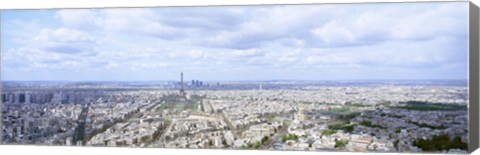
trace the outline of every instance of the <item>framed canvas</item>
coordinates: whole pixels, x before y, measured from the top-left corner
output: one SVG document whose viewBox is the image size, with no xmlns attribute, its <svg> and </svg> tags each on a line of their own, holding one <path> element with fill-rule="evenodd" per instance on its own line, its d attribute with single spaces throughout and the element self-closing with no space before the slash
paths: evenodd
<svg viewBox="0 0 480 155">
<path fill-rule="evenodd" d="M 469 153 L 478 148 L 479 130 L 479 69 L 478 8 L 471 2 L 377 3 L 269 5 L 200 6 L 70 9 L 22 9 L 0 10 L 1 80 L 1 145 L 18 145 L 204 149 L 338 152 L 429 153 Z"/>
</svg>

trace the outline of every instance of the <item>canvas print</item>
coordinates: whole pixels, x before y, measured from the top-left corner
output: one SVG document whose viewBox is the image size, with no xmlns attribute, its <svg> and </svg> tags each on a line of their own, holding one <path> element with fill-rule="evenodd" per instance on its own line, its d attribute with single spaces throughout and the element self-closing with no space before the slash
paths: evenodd
<svg viewBox="0 0 480 155">
<path fill-rule="evenodd" d="M 212 149 L 232 149 L 319 151 L 467 153 L 468 137 L 468 2 L 433 2 L 429 3 L 386 3 L 287 5 L 169 7 L 131 8 L 1 10 L 1 145 L 42 145 L 61 146 Z"/>
</svg>

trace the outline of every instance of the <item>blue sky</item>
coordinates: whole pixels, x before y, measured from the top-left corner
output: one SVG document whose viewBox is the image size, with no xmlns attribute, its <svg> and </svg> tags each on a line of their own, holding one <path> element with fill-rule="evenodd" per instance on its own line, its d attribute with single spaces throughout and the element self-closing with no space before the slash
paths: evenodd
<svg viewBox="0 0 480 155">
<path fill-rule="evenodd" d="M 468 2 L 446 2 L 442 3 L 422 3 L 293 5 L 200 7 L 127 8 L 115 9 L 26 10 L 1 11 L 1 28 L 2 80 L 26 80 L 113 81 L 178 80 L 179 73 L 183 71 L 186 79 L 213 80 L 329 80 L 374 79 L 467 79 L 468 63 Z"/>
</svg>

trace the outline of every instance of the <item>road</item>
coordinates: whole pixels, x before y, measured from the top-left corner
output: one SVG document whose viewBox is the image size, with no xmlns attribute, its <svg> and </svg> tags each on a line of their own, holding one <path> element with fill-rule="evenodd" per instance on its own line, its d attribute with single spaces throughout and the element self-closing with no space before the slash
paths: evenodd
<svg viewBox="0 0 480 155">
<path fill-rule="evenodd" d="M 174 120 L 166 120 L 165 123 L 165 125 L 168 125 L 168 127 L 163 129 L 162 133 L 155 139 L 153 144 L 151 144 L 151 146 L 156 147 L 162 147 L 162 148 L 166 146 L 166 139 L 165 137 L 167 132 L 170 131 L 174 123 L 175 123 Z"/>
<path fill-rule="evenodd" d="M 261 149 L 267 149 L 271 148 L 274 142 L 278 141 L 279 138 L 283 135 L 287 133 L 288 129 L 288 128 L 290 125 L 290 123 L 285 123 L 283 127 L 280 130 L 279 128 L 279 132 L 272 137 L 268 139 L 265 143 L 265 144 L 262 145 Z"/>
<path fill-rule="evenodd" d="M 89 109 L 90 103 L 83 108 L 77 120 L 77 124 L 78 124 L 75 130 L 73 138 L 74 145 L 77 145 L 78 142 L 82 142 L 81 146 L 86 144 L 85 138 L 86 136 L 85 129 L 85 123 L 88 115 L 88 111 Z"/>
</svg>

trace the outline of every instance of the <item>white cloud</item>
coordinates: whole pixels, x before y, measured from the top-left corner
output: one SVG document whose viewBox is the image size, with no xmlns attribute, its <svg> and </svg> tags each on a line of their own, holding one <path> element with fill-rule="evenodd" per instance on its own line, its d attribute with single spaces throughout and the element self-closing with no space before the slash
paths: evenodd
<svg viewBox="0 0 480 155">
<path fill-rule="evenodd" d="M 205 57 L 205 52 L 198 50 L 192 50 L 188 52 L 187 55 L 189 57 L 193 59 L 197 59 Z"/>
<path fill-rule="evenodd" d="M 156 62 L 158 63 L 134 63 L 130 65 L 130 69 L 134 70 L 143 69 L 151 70 L 152 69 L 160 69 L 168 67 L 170 67 L 170 65 L 166 63 L 160 63 Z"/>
<path fill-rule="evenodd" d="M 55 29 L 45 28 L 40 31 L 37 35 L 33 37 L 32 42 L 29 43 L 29 46 L 39 48 L 42 50 L 54 52 L 58 53 L 79 54 L 95 54 L 96 46 L 99 44 L 94 36 L 87 33 L 83 31 L 75 30 L 76 29 L 61 28 Z"/>
<path fill-rule="evenodd" d="M 13 62 L 15 66 L 9 66 L 10 69 L 13 69 L 27 71 L 42 70 L 44 69 L 52 71 L 55 70 L 68 70 L 70 71 L 80 69 L 85 69 L 89 67 L 90 62 L 86 61 L 81 57 L 73 57 L 59 53 L 54 53 L 33 48 L 20 48 L 16 49 L 12 49 L 6 52 L 2 55 L 4 61 L 9 62 Z"/>
<path fill-rule="evenodd" d="M 7 34 L 23 41 L 15 47 L 9 47 L 3 59 L 10 68 L 21 68 L 40 71 L 61 70 L 65 73 L 74 70 L 87 72 L 94 70 L 101 72 L 123 74 L 123 70 L 128 69 L 127 73 L 134 74 L 142 71 L 156 73 L 176 72 L 180 70 L 226 74 L 237 72 L 246 72 L 279 75 L 284 72 L 291 72 L 291 78 L 297 73 L 324 72 L 332 77 L 339 71 L 360 73 L 371 71 L 384 72 L 383 77 L 392 69 L 399 73 L 414 70 L 423 71 L 422 75 L 438 76 L 442 73 L 454 74 L 466 67 L 466 53 L 460 53 L 467 50 L 467 11 L 452 9 L 467 6 L 462 3 L 455 4 L 450 3 L 443 5 L 429 4 L 411 5 L 401 4 L 390 6 L 381 4 L 363 5 L 312 5 L 237 7 L 191 8 L 157 8 L 82 10 L 64 10 L 54 12 L 57 21 L 38 22 L 36 29 L 29 29 L 21 35 Z"/>
<path fill-rule="evenodd" d="M 83 30 L 94 30 L 99 28 L 103 26 L 104 24 L 104 20 L 100 17 L 98 12 L 93 10 L 87 9 L 78 9 L 72 10 L 64 9 L 66 10 L 61 10 L 56 13 L 56 17 L 61 20 L 64 25 L 70 28 L 78 29 Z"/>
<path fill-rule="evenodd" d="M 245 50 L 233 50 L 231 53 L 232 56 L 235 57 L 243 57 L 254 56 L 260 54 L 260 51 L 257 49 L 249 49 Z"/>
<path fill-rule="evenodd" d="M 351 14 L 334 18 L 329 22 L 314 29 L 312 32 L 325 46 L 347 46 L 354 45 L 375 44 L 389 41 L 402 40 L 418 40 L 431 39 L 440 36 L 458 36 L 462 37 L 466 34 L 463 30 L 467 30 L 468 24 L 465 18 L 459 18 L 460 15 L 467 15 L 466 11 L 451 9 L 463 6 L 466 7 L 465 3 L 449 3 L 440 5 L 437 7 L 426 7 L 421 11 L 415 10 L 415 13 L 406 11 L 412 11 L 409 9 L 402 9 L 399 7 L 384 7 L 380 9 L 373 9 L 362 12 L 358 14 Z"/>
<path fill-rule="evenodd" d="M 326 24 L 320 28 L 317 28 L 312 31 L 315 35 L 316 36 L 325 43 L 329 45 L 342 44 L 350 44 L 356 42 L 356 37 L 351 30 L 347 28 L 342 24 L 340 24 L 334 21 Z"/>
<path fill-rule="evenodd" d="M 96 39 L 92 36 L 84 32 L 76 30 L 71 29 L 61 28 L 54 30 L 46 28 L 41 31 L 39 35 L 34 38 L 34 40 L 38 41 L 51 42 L 94 42 L 95 40 Z"/>
<path fill-rule="evenodd" d="M 330 54 L 319 56 L 309 56 L 306 58 L 306 62 L 310 64 L 345 64 L 354 63 L 358 60 L 357 59 L 344 53 L 339 53 L 341 54 Z"/>
</svg>

